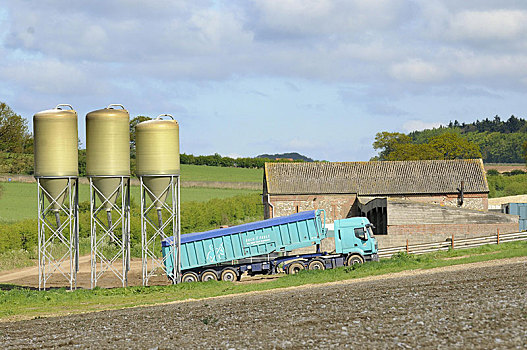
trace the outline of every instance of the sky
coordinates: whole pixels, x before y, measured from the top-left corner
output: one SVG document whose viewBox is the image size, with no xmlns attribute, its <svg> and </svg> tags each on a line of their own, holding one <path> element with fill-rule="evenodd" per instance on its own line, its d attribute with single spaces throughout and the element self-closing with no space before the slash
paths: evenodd
<svg viewBox="0 0 527 350">
<path fill-rule="evenodd" d="M 79 136 L 85 145 L 85 114 L 113 103 L 123 104 L 132 116 L 171 114 L 179 121 L 181 152 L 201 155 L 218 153 L 225 156 L 250 157 L 265 153 L 298 152 L 318 160 L 341 161 L 365 161 L 378 153 L 371 147 L 376 133 L 381 131 L 406 132 L 448 124 L 450 120 L 470 122 L 500 115 L 504 120 L 512 115 L 525 118 L 527 83 L 527 1 L 498 0 L 428 1 L 392 0 L 279 0 L 151 1 L 137 0 L 49 1 L 1 0 L 0 5 L 0 99 L 30 122 L 34 114 L 62 103 L 71 104 L 79 114 Z"/>
</svg>

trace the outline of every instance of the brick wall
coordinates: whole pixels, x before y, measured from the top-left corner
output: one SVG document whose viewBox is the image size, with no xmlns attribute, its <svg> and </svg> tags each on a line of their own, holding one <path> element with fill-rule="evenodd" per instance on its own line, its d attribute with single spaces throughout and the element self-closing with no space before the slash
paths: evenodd
<svg viewBox="0 0 527 350">
<path fill-rule="evenodd" d="M 290 215 L 297 212 L 320 209 L 324 209 L 326 213 L 326 222 L 330 223 L 337 219 L 346 218 L 357 196 L 353 194 L 338 194 L 332 195 L 325 194 L 323 195 L 270 195 L 269 200 L 264 195 L 265 213 L 265 218 L 284 216 Z M 268 200 L 273 205 L 269 207 Z"/>
<path fill-rule="evenodd" d="M 325 209 L 328 217 L 329 222 L 333 222 L 333 220 L 353 216 L 358 216 L 357 205 L 355 202 L 357 195 L 353 194 L 324 194 L 322 195 L 268 195 L 264 195 L 265 217 L 266 218 L 290 215 L 299 211 L 318 209 Z M 438 194 L 434 195 L 407 195 L 401 196 L 389 195 L 378 196 L 396 200 L 405 200 L 424 203 L 435 204 L 442 206 L 459 208 L 458 201 L 459 199 L 457 194 Z M 471 194 L 465 194 L 462 208 L 484 211 L 488 211 L 488 195 L 485 193 L 473 193 Z M 272 203 L 272 208 L 268 203 Z M 264 185 L 264 194 L 266 192 Z M 275 212 L 271 213 L 272 209 Z"/>
<path fill-rule="evenodd" d="M 463 205 L 459 206 L 459 201 L 460 197 L 456 194 L 446 194 L 424 195 L 403 195 L 405 196 L 390 195 L 385 197 L 392 199 L 400 199 L 433 204 L 437 204 L 442 206 L 457 207 L 462 207 L 462 208 L 488 211 L 488 193 L 465 193 L 463 200 Z"/>
</svg>

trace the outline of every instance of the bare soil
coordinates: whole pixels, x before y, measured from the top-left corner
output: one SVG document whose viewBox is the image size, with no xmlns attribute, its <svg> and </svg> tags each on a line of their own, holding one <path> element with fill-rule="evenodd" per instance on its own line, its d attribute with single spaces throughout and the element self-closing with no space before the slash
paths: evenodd
<svg viewBox="0 0 527 350">
<path fill-rule="evenodd" d="M 0 324 L 0 348 L 13 349 L 53 347 L 169 349 L 173 348 L 240 349 L 368 348 L 375 349 L 411 348 L 486 349 L 527 349 L 527 259 L 519 258 L 390 275 L 329 284 L 301 287 L 153 306 Z"/>
<path fill-rule="evenodd" d="M 38 266 L 25 268 L 0 273 L 0 283 L 10 284 L 32 288 L 38 288 Z M 91 288 L 91 270 L 90 255 L 79 257 L 79 271 L 77 274 L 77 287 L 87 289 Z M 138 286 L 142 285 L 142 262 L 140 258 L 131 259 L 130 271 L 128 273 L 128 286 Z M 98 281 L 97 286 L 104 288 L 122 287 L 122 282 L 109 268 L 101 277 Z M 60 272 L 54 272 L 46 284 L 46 288 L 65 287 L 69 287 L 69 280 L 64 277 Z M 168 285 L 170 282 L 166 276 L 160 270 L 157 274 L 149 280 L 149 285 Z M 122 264 L 120 260 L 116 260 L 113 265 L 118 271 L 122 273 Z M 62 269 L 69 272 L 69 260 L 66 260 L 61 266 Z"/>
<path fill-rule="evenodd" d="M 10 284 L 34 289 L 39 287 L 38 274 L 38 266 L 0 272 L 0 284 Z M 91 288 L 91 270 L 90 255 L 79 257 L 79 271 L 77 274 L 77 288 L 87 289 Z M 142 260 L 138 258 L 131 259 L 130 270 L 128 273 L 128 286 L 142 286 Z M 123 286 L 121 281 L 116 274 L 114 274 L 110 268 L 97 280 L 97 286 L 103 288 L 114 288 Z M 69 280 L 57 270 L 46 283 L 46 288 L 69 288 Z M 154 275 L 149 278 L 148 285 L 169 285 L 171 282 L 161 270 L 157 269 Z M 267 275 L 249 277 L 243 274 L 242 279 L 239 283 L 259 283 L 280 277 L 276 275 L 267 276 Z M 122 274 L 122 261 L 117 259 L 114 263 L 115 268 Z M 69 272 L 69 260 L 65 260 L 60 268 Z"/>
</svg>

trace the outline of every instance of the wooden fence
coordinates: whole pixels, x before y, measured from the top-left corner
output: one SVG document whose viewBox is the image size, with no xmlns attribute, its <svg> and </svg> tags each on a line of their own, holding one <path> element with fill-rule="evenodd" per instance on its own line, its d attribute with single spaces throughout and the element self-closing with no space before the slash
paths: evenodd
<svg viewBox="0 0 527 350">
<path fill-rule="evenodd" d="M 454 235 L 444 242 L 438 242 L 421 244 L 409 245 L 407 239 L 407 244 L 403 246 L 379 249 L 379 257 L 388 258 L 399 252 L 406 252 L 410 254 L 422 254 L 437 251 L 453 249 L 460 249 L 476 247 L 489 244 L 498 244 L 507 242 L 527 240 L 527 232 L 500 234 L 498 229 L 496 235 L 464 239 L 455 239 Z"/>
</svg>

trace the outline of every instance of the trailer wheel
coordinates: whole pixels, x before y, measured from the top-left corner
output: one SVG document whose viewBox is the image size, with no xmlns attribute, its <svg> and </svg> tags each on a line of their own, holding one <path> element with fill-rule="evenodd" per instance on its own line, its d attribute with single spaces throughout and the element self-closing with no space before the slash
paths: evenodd
<svg viewBox="0 0 527 350">
<path fill-rule="evenodd" d="M 287 273 L 290 274 L 296 274 L 301 271 L 305 269 L 304 265 L 302 263 L 298 262 L 292 262 L 287 269 Z"/>
<path fill-rule="evenodd" d="M 364 263 L 364 258 L 363 260 L 362 256 L 355 254 L 351 255 L 349 255 L 346 260 L 346 266 L 351 266 L 355 264 L 360 264 Z"/>
<path fill-rule="evenodd" d="M 238 279 L 238 275 L 236 271 L 232 268 L 226 268 L 222 270 L 220 276 L 221 280 L 226 281 L 234 282 L 235 281 Z"/>
<path fill-rule="evenodd" d="M 215 271 L 213 270 L 206 270 L 201 273 L 200 280 L 204 282 L 207 281 L 216 280 L 217 282 L 218 278 L 218 277 Z"/>
<path fill-rule="evenodd" d="M 323 261 L 319 260 L 320 259 L 316 259 L 309 262 L 308 267 L 309 270 L 323 270 L 325 269 L 325 265 L 324 265 Z"/>
<path fill-rule="evenodd" d="M 187 272 L 183 273 L 181 280 L 183 282 L 196 282 L 199 280 L 198 275 L 194 272 Z"/>
</svg>

